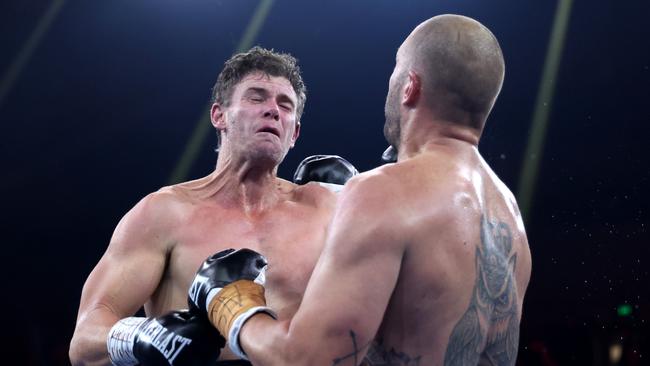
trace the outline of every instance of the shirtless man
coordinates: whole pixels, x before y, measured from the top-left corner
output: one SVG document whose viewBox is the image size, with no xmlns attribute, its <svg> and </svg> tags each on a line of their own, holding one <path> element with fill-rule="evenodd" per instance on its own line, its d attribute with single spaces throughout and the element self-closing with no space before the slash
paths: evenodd
<svg viewBox="0 0 650 366">
<path fill-rule="evenodd" d="M 230 339 L 232 349 L 248 356 L 254 365 L 409 365 L 515 365 L 523 298 L 530 278 L 531 258 L 522 219 L 513 195 L 484 161 L 477 148 L 484 124 L 501 88 L 504 74 L 504 61 L 498 42 L 489 30 L 474 20 L 454 14 L 433 17 L 419 25 L 399 48 L 386 102 L 385 138 L 398 150 L 398 161 L 357 176 L 347 183 L 341 194 L 323 252 L 312 275 L 300 307 L 292 319 L 276 320 L 266 314 L 272 313 L 259 298 L 262 287 L 246 280 L 255 277 L 246 274 L 232 278 L 216 275 L 217 293 L 206 310 L 213 324 Z M 214 265 L 244 273 L 259 272 L 259 266 L 237 267 L 238 263 L 230 259 L 240 252 L 253 259 L 259 254 L 238 250 L 221 256 Z M 236 291 L 244 301 L 232 302 Z M 273 268 L 273 260 L 269 258 L 269 269 Z"/>
<path fill-rule="evenodd" d="M 119 222 L 106 252 L 88 278 L 83 288 L 77 322 L 69 353 L 73 365 L 108 365 L 112 361 L 117 364 L 156 364 L 149 360 L 135 359 L 132 350 L 136 325 L 144 324 L 145 318 L 130 317 L 143 305 L 148 317 L 158 317 L 172 310 L 187 308 L 188 288 L 201 262 L 211 254 L 234 245 L 251 248 L 263 253 L 276 264 L 267 273 L 267 300 L 277 311 L 281 319 L 290 317 L 296 311 L 324 242 L 326 229 L 335 205 L 335 194 L 316 184 L 296 185 L 276 177 L 277 168 L 299 136 L 301 115 L 305 101 L 305 88 L 295 58 L 256 47 L 227 61 L 214 88 L 211 119 L 220 136 L 220 151 L 214 172 L 204 178 L 164 188 L 145 197 Z M 156 321 L 183 329 L 183 336 L 162 345 L 162 341 L 155 344 L 169 361 L 178 350 L 190 344 L 213 342 L 201 347 L 218 351 L 219 342 L 211 335 L 201 335 L 201 323 L 190 314 L 172 312 Z M 107 337 L 112 328 L 113 353 L 109 359 Z M 208 330 L 216 333 L 206 320 Z M 133 336 L 125 341 L 120 336 Z M 123 341 L 132 345 L 116 344 Z M 191 358 L 188 364 L 196 364 Z"/>
</svg>

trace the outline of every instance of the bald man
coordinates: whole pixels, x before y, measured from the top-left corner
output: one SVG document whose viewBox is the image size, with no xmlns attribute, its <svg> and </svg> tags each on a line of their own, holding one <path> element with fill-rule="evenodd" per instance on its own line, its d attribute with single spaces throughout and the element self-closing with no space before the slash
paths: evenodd
<svg viewBox="0 0 650 366">
<path fill-rule="evenodd" d="M 471 18 L 454 15 L 443 15 L 429 19 L 415 28 L 398 50 L 385 107 L 386 119 L 384 134 L 398 152 L 397 164 L 389 164 L 357 176 L 344 188 L 333 219 L 324 250 L 312 275 L 300 307 L 292 319 L 279 321 L 271 318 L 252 281 L 234 281 L 216 295 L 215 303 L 228 304 L 228 312 L 216 306 L 210 314 L 221 333 L 256 365 L 515 365 L 523 298 L 530 278 L 531 257 L 521 215 L 514 197 L 481 156 L 477 147 L 486 120 L 500 91 L 504 75 L 504 60 L 497 40 L 487 28 Z M 232 267 L 226 254 L 219 265 Z M 243 308 L 239 309 L 232 301 L 235 297 Z"/>
</svg>

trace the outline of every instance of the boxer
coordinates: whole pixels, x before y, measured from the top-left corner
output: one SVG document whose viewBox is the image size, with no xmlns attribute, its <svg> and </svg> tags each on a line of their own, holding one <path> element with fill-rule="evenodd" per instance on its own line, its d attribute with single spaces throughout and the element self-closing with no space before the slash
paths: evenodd
<svg viewBox="0 0 650 366">
<path fill-rule="evenodd" d="M 247 247 L 263 253 L 276 264 L 267 273 L 267 300 L 275 309 L 279 319 L 289 318 L 298 307 L 308 279 L 320 253 L 336 199 L 335 194 L 321 185 L 312 183 L 300 185 L 278 178 L 276 174 L 278 166 L 298 139 L 306 91 L 296 60 L 291 56 L 256 47 L 249 51 L 235 55 L 227 61 L 214 87 L 211 120 L 218 134 L 219 152 L 215 170 L 206 177 L 163 188 L 147 196 L 125 215 L 117 226 L 106 251 L 88 278 L 83 288 L 75 331 L 70 346 L 69 355 L 73 365 L 115 365 L 154 364 L 195 365 L 216 360 L 224 340 L 192 311 L 177 311 L 187 307 L 187 293 L 197 268 L 208 255 L 230 247 Z M 303 183 L 319 176 L 308 169 L 299 175 Z M 334 157 L 324 159 L 336 167 L 347 166 Z M 144 305 L 146 317 L 132 317 Z M 219 359 L 233 359 L 233 355 L 226 350 Z M 351 177 L 356 169 L 337 174 Z"/>
</svg>

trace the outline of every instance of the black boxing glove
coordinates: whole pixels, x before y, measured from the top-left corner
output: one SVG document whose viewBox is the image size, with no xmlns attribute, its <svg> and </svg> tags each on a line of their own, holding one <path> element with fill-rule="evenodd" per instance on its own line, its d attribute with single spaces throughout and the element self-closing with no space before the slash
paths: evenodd
<svg viewBox="0 0 650 366">
<path fill-rule="evenodd" d="M 213 297 L 225 286 L 235 281 L 244 279 L 255 281 L 263 285 L 265 268 L 267 264 L 266 258 L 260 254 L 250 249 L 243 249 L 237 250 L 231 249 L 227 249 L 212 255 L 206 259 L 198 270 L 188 291 L 188 303 L 190 310 L 205 314 Z"/>
<path fill-rule="evenodd" d="M 228 342 L 233 353 L 243 359 L 247 358 L 239 346 L 238 337 L 239 331 L 246 320 L 258 312 L 264 312 L 275 318 L 275 314 L 270 308 L 266 307 L 263 284 L 265 271 L 267 264 L 266 258 L 260 254 L 250 249 L 227 249 L 211 256 L 200 266 L 188 292 L 188 303 L 191 309 L 205 315 L 219 332 Z"/>
<path fill-rule="evenodd" d="M 219 357 L 221 348 L 225 346 L 225 340 L 218 332 L 206 319 L 186 310 L 172 312 L 157 318 L 130 317 L 121 320 L 112 327 L 108 335 L 107 344 L 109 356 L 112 363 L 117 366 L 130 366 L 139 364 L 145 366 L 158 366 L 213 365 Z"/>
<path fill-rule="evenodd" d="M 339 191 L 344 184 L 351 178 L 360 173 L 352 164 L 342 157 L 334 155 L 314 155 L 306 158 L 299 164 L 294 174 L 293 182 L 299 185 L 303 185 L 312 181 L 317 182 L 322 185 L 335 191 Z"/>
</svg>

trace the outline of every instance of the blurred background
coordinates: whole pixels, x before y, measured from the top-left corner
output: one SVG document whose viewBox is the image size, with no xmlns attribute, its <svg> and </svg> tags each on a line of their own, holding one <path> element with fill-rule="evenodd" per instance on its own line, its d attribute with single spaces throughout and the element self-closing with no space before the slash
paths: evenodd
<svg viewBox="0 0 650 366">
<path fill-rule="evenodd" d="M 342 154 L 363 171 L 377 167 L 386 144 L 382 134 L 384 102 L 397 48 L 416 25 L 435 14 L 456 13 L 473 17 L 491 29 L 500 42 L 506 61 L 506 79 L 479 148 L 496 172 L 517 195 L 525 216 L 533 260 L 533 274 L 524 305 L 518 365 L 650 365 L 650 235 L 650 160 L 648 147 L 650 83 L 650 6 L 647 1 L 389 0 L 342 1 L 254 0 L 114 0 L 110 1 L 56 0 L 0 1 L 0 207 L 3 241 L 1 273 L 3 298 L 2 360 L 14 359 L 18 365 L 68 365 L 67 350 L 74 326 L 82 284 L 104 251 L 118 220 L 143 196 L 174 181 L 202 177 L 214 169 L 216 137 L 206 117 L 211 88 L 225 60 L 235 51 L 257 45 L 291 53 L 299 59 L 309 91 L 300 139 L 279 170 L 279 176 L 290 179 L 299 161 L 310 154 Z"/>
</svg>

